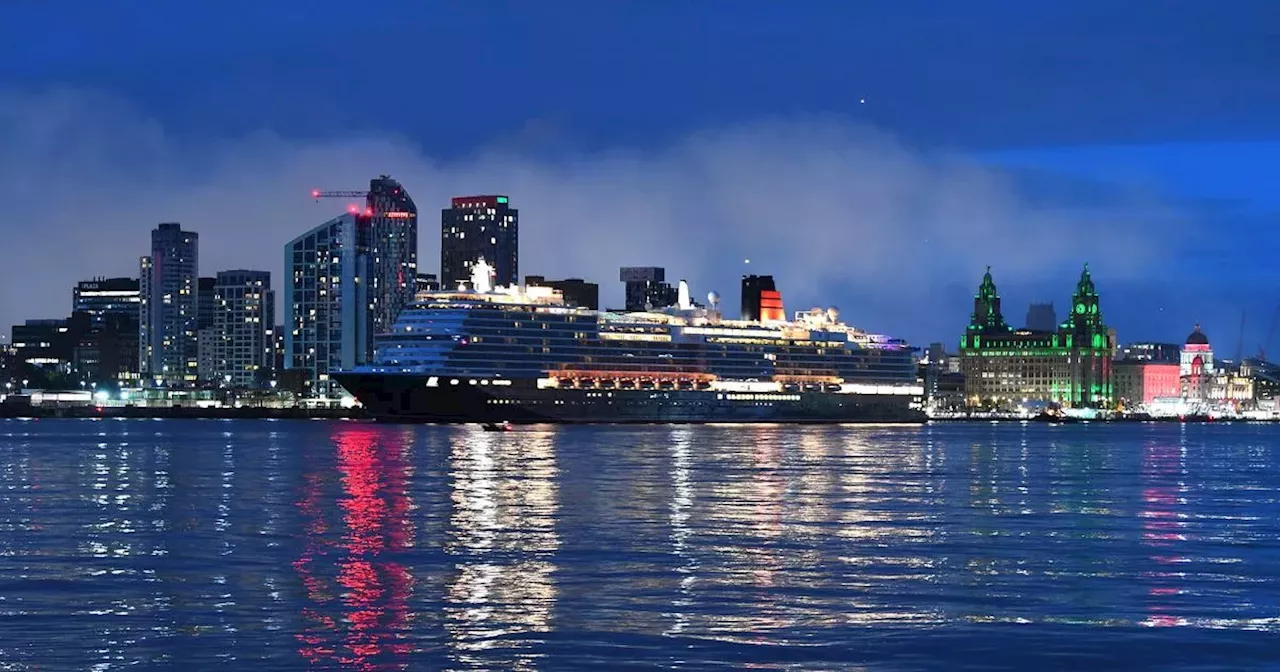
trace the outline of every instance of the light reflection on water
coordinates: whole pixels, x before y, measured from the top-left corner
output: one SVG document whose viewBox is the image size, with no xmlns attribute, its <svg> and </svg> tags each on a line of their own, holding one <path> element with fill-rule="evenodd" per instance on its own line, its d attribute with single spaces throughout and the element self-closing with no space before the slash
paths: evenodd
<svg viewBox="0 0 1280 672">
<path fill-rule="evenodd" d="M 1279 427 L 1147 425 L 1059 427 L 984 424 L 902 428 L 751 426 L 535 427 L 499 434 L 473 428 L 401 427 L 357 423 L 46 421 L 0 423 L 0 667 L 110 669 L 132 663 L 205 667 L 400 669 L 549 669 L 573 665 L 819 669 L 963 664 L 976 658 L 996 667 L 1131 660 L 1131 666 L 1275 662 L 1271 638 L 1280 627 L 1280 515 L 1277 510 Z"/>
</svg>

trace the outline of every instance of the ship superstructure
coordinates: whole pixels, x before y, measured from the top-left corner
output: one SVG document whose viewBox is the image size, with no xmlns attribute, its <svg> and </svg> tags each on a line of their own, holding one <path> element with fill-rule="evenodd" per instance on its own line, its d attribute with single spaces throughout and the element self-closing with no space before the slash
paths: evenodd
<svg viewBox="0 0 1280 672">
<path fill-rule="evenodd" d="M 719 311 L 719 297 L 712 292 L 705 307 L 690 301 L 687 283 L 681 280 L 676 307 L 641 312 L 594 311 L 566 305 L 557 291 L 544 287 L 494 287 L 489 266 L 482 261 L 473 266 L 471 281 L 453 290 L 421 293 L 388 333 L 377 336 L 374 363 L 337 376 L 340 382 L 379 417 L 434 421 L 719 421 L 724 420 L 835 421 L 919 419 L 912 408 L 921 395 L 912 348 L 901 340 L 869 334 L 841 322 L 835 308 L 804 311 L 789 320 L 781 319 L 781 296 L 775 291 L 764 292 L 759 300 L 768 303 L 758 320 L 725 319 Z"/>
</svg>

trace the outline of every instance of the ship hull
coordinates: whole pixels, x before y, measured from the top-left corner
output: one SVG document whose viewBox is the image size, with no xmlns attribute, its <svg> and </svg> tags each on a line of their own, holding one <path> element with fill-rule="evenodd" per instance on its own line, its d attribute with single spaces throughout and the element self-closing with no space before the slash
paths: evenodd
<svg viewBox="0 0 1280 672">
<path fill-rule="evenodd" d="M 463 379 L 457 384 L 416 374 L 344 373 L 335 377 L 378 421 L 432 423 L 661 423 L 780 422 L 813 424 L 832 423 L 922 423 L 926 419 L 923 413 L 910 407 L 911 397 L 900 395 L 860 395 L 825 392 L 803 392 L 791 394 L 730 394 L 707 390 L 594 390 L 559 388 L 538 388 L 535 381 L 514 381 L 502 386 L 473 384 Z"/>
</svg>

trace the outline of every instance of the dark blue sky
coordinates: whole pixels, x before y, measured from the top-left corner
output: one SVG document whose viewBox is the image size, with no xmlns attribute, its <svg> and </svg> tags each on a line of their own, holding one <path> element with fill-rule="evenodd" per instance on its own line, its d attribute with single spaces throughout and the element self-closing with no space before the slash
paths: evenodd
<svg viewBox="0 0 1280 672">
<path fill-rule="evenodd" d="M 453 190 L 508 192 L 523 209 L 524 272 L 595 275 L 611 298 L 617 265 L 654 263 L 731 295 L 741 256 L 756 256 L 753 270 L 775 270 L 793 308 L 837 301 L 850 321 L 918 340 L 955 340 L 984 264 L 992 264 L 1015 323 L 1032 299 L 1066 303 L 1080 263 L 1092 260 L 1107 315 L 1122 339 L 1181 339 L 1199 319 L 1228 355 L 1235 352 L 1240 310 L 1249 312 L 1246 350 L 1255 350 L 1279 303 L 1275 214 L 1280 208 L 1274 177 L 1280 141 L 1280 4 L 1271 2 L 1103 1 L 831 2 L 600 0 L 267 3 L 229 0 L 213 3 L 71 1 L 66 3 L 9 3 L 0 26 L 0 147 L 0 197 L 17 204 L 3 228 L 13 233 L 0 321 L 60 315 L 79 276 L 131 272 L 154 220 L 177 219 L 202 232 L 202 270 L 249 265 L 279 273 L 280 245 L 328 213 L 297 195 L 314 186 L 349 188 L 383 169 L 398 175 L 428 214 Z M 46 239 L 59 221 L 86 231 L 84 249 L 67 253 Z M 423 269 L 436 270 L 438 247 L 430 213 L 422 231 Z M 53 206 L 43 190 L 50 179 L 66 185 Z M 812 251 L 792 240 L 800 232 L 814 238 Z M 13 289 L 24 272 L 39 289 Z M 592 245 L 555 244 L 577 234 Z"/>
</svg>

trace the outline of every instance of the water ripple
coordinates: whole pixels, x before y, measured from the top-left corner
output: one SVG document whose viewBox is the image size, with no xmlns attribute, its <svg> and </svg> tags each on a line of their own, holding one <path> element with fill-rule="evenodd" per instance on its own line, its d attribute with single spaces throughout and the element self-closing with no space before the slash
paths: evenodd
<svg viewBox="0 0 1280 672">
<path fill-rule="evenodd" d="M 330 423 L 143 421 L 0 421 L 0 669 L 114 669 L 119 667 L 429 669 L 953 669 L 1276 667 L 1280 612 L 1279 428 L 1250 425 L 943 425 L 919 428 L 754 426 L 525 428 L 508 434 L 456 428 Z"/>
</svg>

